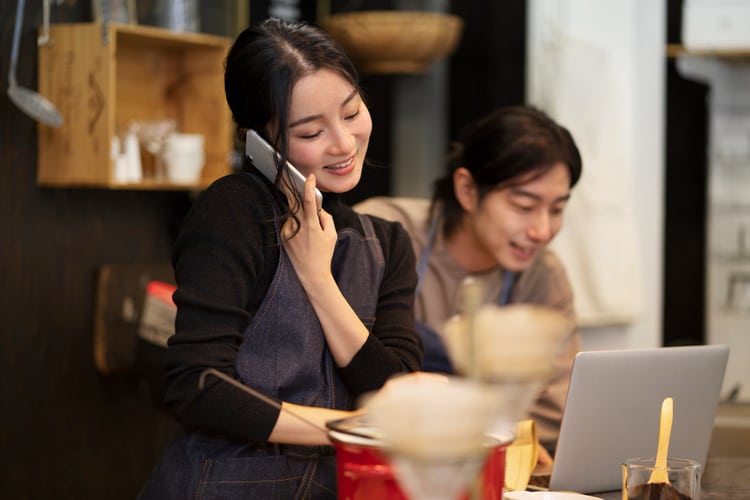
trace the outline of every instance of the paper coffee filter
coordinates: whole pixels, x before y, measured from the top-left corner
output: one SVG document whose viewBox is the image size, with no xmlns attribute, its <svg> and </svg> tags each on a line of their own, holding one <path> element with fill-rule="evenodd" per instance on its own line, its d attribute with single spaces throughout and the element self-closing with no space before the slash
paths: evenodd
<svg viewBox="0 0 750 500">
<path fill-rule="evenodd" d="M 364 410 L 373 424 L 382 434 L 384 446 L 388 451 L 426 461 L 439 461 L 465 458 L 482 453 L 485 435 L 496 409 L 494 399 L 488 394 L 487 387 L 481 383 L 455 377 L 437 376 L 410 376 L 394 378 L 380 391 L 376 393 L 365 402 Z"/>
<path fill-rule="evenodd" d="M 556 355 L 566 336 L 573 331 L 573 323 L 559 311 L 546 307 L 523 304 L 515 304 L 502 307 L 489 304 L 480 307 L 475 314 L 473 325 L 476 359 L 480 376 L 488 380 L 517 379 L 535 379 L 544 378 L 553 372 Z"/>
</svg>

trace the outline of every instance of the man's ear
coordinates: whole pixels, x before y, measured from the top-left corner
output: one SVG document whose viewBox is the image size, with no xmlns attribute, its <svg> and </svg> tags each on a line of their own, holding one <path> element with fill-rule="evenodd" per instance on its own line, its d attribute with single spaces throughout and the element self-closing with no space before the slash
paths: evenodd
<svg viewBox="0 0 750 500">
<path fill-rule="evenodd" d="M 454 193 L 458 202 L 466 212 L 472 213 L 478 205 L 478 201 L 479 197 L 476 185 L 472 175 L 469 170 L 464 167 L 460 167 L 455 170 L 453 174 Z"/>
</svg>

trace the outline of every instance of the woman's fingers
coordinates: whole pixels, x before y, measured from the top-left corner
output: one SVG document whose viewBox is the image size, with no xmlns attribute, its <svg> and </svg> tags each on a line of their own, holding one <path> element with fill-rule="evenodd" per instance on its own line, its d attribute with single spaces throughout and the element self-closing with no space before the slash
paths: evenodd
<svg viewBox="0 0 750 500">
<path fill-rule="evenodd" d="M 301 213 L 297 214 L 301 226 L 305 226 L 309 229 L 317 227 L 330 236 L 331 232 L 335 235 L 335 226 L 332 216 L 323 209 L 318 210 L 318 203 L 316 197 L 316 179 L 314 174 L 310 174 L 305 180 Z M 297 232 L 298 226 L 291 217 L 285 223 L 282 228 L 282 235 L 287 239 L 291 238 Z M 287 187 L 287 198 L 297 200 L 291 196 Z M 290 209 L 292 207 L 290 201 Z"/>
<path fill-rule="evenodd" d="M 298 224 L 292 217 L 288 217 L 284 222 L 281 229 L 281 234 L 283 241 L 287 241 L 295 235 L 298 229 Z"/>
<path fill-rule="evenodd" d="M 304 191 L 304 198 L 303 202 L 305 217 L 311 222 L 318 219 L 318 208 L 315 194 L 316 186 L 316 179 L 314 174 L 310 174 L 305 180 Z"/>
<path fill-rule="evenodd" d="M 328 212 L 321 208 L 318 214 L 318 220 L 321 228 L 325 233 L 329 230 L 335 232 L 335 228 L 333 218 Z"/>
</svg>

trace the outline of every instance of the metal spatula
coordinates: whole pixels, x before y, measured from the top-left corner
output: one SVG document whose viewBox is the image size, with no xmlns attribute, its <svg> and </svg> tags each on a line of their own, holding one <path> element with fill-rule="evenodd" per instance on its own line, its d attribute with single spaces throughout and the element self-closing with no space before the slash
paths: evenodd
<svg viewBox="0 0 750 500">
<path fill-rule="evenodd" d="M 16 71 L 20 41 L 20 37 L 23 20 L 23 13 L 25 6 L 25 0 L 18 0 L 11 55 L 11 61 L 8 79 L 9 86 L 7 92 L 10 99 L 16 106 L 29 116 L 36 120 L 55 127 L 61 126 L 63 122 L 62 116 L 54 105 L 48 100 L 36 92 L 17 85 L 16 76 Z"/>
</svg>

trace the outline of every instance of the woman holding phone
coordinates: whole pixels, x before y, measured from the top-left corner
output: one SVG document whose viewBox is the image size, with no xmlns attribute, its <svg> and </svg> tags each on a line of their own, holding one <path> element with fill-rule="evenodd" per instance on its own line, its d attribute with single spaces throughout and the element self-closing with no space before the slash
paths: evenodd
<svg viewBox="0 0 750 500">
<path fill-rule="evenodd" d="M 174 441 L 169 444 L 141 494 L 140 499 L 199 498 L 337 498 L 335 458 L 324 428 L 327 421 L 350 415 L 360 394 L 379 389 L 392 375 L 419 370 L 423 351 L 414 323 L 415 260 L 409 237 L 400 225 L 375 217 L 359 216 L 339 196 L 359 184 L 373 124 L 357 82 L 356 70 L 341 48 L 323 32 L 307 24 L 270 19 L 241 33 L 230 50 L 225 65 L 225 94 L 242 140 L 250 129 L 258 132 L 280 153 L 279 166 L 289 160 L 306 178 L 303 194 L 296 191 L 283 168 L 271 183 L 249 161 L 243 172 L 222 177 L 201 194 L 184 221 L 174 247 L 173 264 L 178 287 L 174 295 L 177 311 L 175 331 L 167 349 L 168 383 L 166 402 L 182 425 Z M 205 374 L 212 368 L 278 402 L 281 411 L 220 377 Z M 317 187 L 323 194 L 322 210 L 318 211 L 314 194 Z"/>
</svg>

